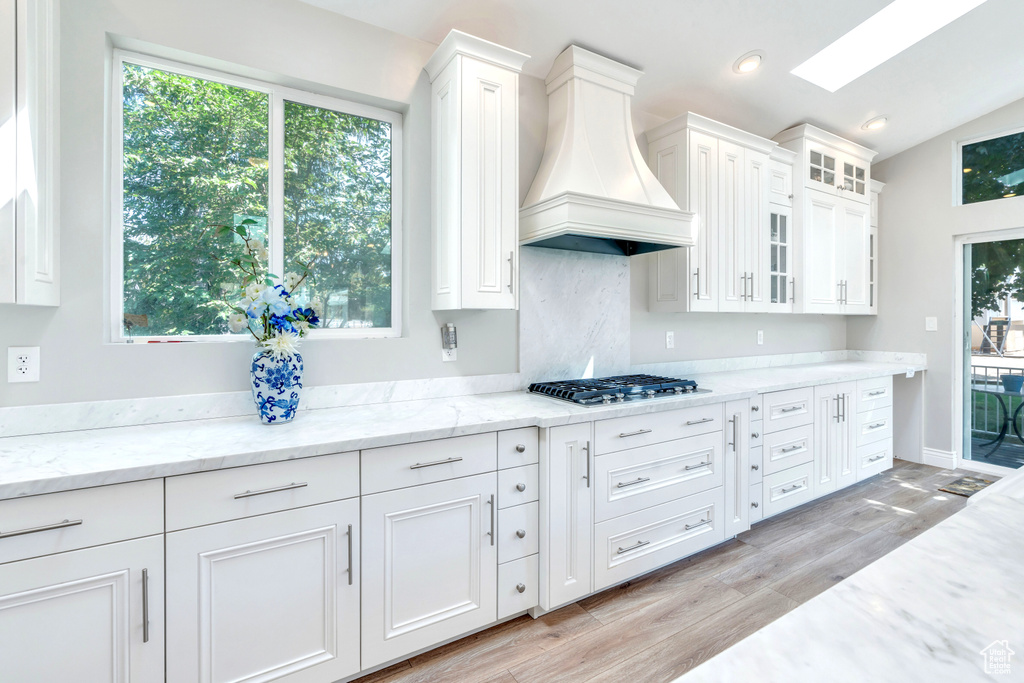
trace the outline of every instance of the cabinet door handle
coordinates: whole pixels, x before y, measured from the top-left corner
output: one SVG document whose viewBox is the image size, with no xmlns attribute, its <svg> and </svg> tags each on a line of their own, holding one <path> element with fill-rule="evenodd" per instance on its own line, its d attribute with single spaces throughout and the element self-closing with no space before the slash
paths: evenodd
<svg viewBox="0 0 1024 683">
<path fill-rule="evenodd" d="M 709 519 L 703 520 L 695 524 L 691 525 L 684 525 L 684 529 L 688 531 L 697 528 L 711 524 L 713 520 Z"/>
<path fill-rule="evenodd" d="M 526 449 L 526 448 L 525 444 L 517 444 L 515 447 L 516 452 L 520 453 L 524 453 Z"/>
<path fill-rule="evenodd" d="M 308 483 L 293 483 L 287 485 L 254 491 L 248 490 L 243 493 L 234 495 L 234 499 L 242 499 L 250 497 L 296 489 L 307 487 Z"/>
<path fill-rule="evenodd" d="M 793 406 L 781 409 L 780 412 L 783 413 L 787 413 L 796 411 L 800 410 L 804 407 L 800 405 L 796 405 L 798 406 Z"/>
<path fill-rule="evenodd" d="M 348 585 L 353 585 L 354 566 L 353 565 L 353 525 L 349 524 L 347 527 L 347 546 L 348 568 Z"/>
<path fill-rule="evenodd" d="M 525 592 L 526 588 L 526 585 L 522 583 L 517 583 L 516 588 L 517 592 L 521 593 Z"/>
<path fill-rule="evenodd" d="M 759 465 L 755 464 L 754 464 L 750 466 L 753 471 L 758 471 L 759 469 Z"/>
<path fill-rule="evenodd" d="M 142 569 L 142 609 L 143 631 L 143 643 L 149 643 L 149 583 L 148 568 Z"/>
<path fill-rule="evenodd" d="M 806 487 L 802 484 L 798 484 L 789 489 L 785 488 L 781 489 L 780 494 L 784 494 L 792 492 Z"/>
<path fill-rule="evenodd" d="M 516 532 L 516 536 L 521 539 L 525 537 L 527 533 L 525 529 L 518 529 Z"/>
<path fill-rule="evenodd" d="M 699 267 L 697 267 L 694 274 L 695 280 L 695 286 L 694 297 L 699 299 L 700 291 L 699 286 L 700 282 L 700 278 Z"/>
<path fill-rule="evenodd" d="M 625 438 L 650 433 L 654 430 L 650 429 L 640 429 L 633 432 L 619 433 L 619 438 Z"/>
<path fill-rule="evenodd" d="M 838 395 L 834 397 L 835 407 L 834 418 L 837 423 L 840 422 L 840 412 L 839 403 L 840 399 Z"/>
<path fill-rule="evenodd" d="M 487 535 L 490 537 L 490 545 L 495 546 L 495 509 L 494 500 L 495 496 L 491 493 L 488 503 L 490 507 L 490 530 Z"/>
<path fill-rule="evenodd" d="M 753 508 L 757 508 L 759 507 L 759 503 L 755 501 L 751 503 L 751 507 Z"/>
<path fill-rule="evenodd" d="M 759 438 L 760 435 L 759 432 L 753 432 L 751 435 L 751 437 L 755 439 Z"/>
<path fill-rule="evenodd" d="M 791 287 L 790 303 L 795 303 L 795 278 L 790 278 L 790 289 Z"/>
<path fill-rule="evenodd" d="M 751 408 L 752 412 L 757 412 L 760 410 L 760 406 L 758 405 L 752 405 Z"/>
<path fill-rule="evenodd" d="M 625 548 L 619 547 L 616 554 L 623 554 L 640 548 L 650 544 L 650 541 L 640 541 L 635 544 L 631 546 Z"/>
<path fill-rule="evenodd" d="M 83 520 L 70 520 L 66 519 L 58 523 L 8 532 L 0 533 L 0 539 L 4 538 L 8 538 L 41 532 L 66 528 L 81 525 L 83 524 Z"/>
<path fill-rule="evenodd" d="M 587 488 L 590 488 L 591 484 L 591 475 L 590 452 L 590 441 L 588 440 L 583 450 L 586 455 L 586 474 L 585 478 L 587 483 Z"/>
<path fill-rule="evenodd" d="M 442 460 L 424 463 L 417 463 L 410 466 L 410 469 L 416 469 L 452 463 L 458 462 L 464 459 L 461 457 L 452 457 Z"/>
<path fill-rule="evenodd" d="M 525 483 L 518 483 L 515 487 L 517 491 L 521 492 L 525 491 L 527 487 Z"/>
<path fill-rule="evenodd" d="M 690 465 L 684 466 L 684 471 L 699 469 L 707 467 L 712 463 L 709 462 L 704 462 L 694 465 Z"/>
<path fill-rule="evenodd" d="M 510 268 L 510 278 L 508 286 L 509 294 L 513 293 L 514 271 L 514 251 L 510 251 L 510 255 L 508 261 Z"/>
<path fill-rule="evenodd" d="M 641 477 L 637 479 L 627 482 L 620 482 L 616 484 L 617 488 L 624 488 L 640 484 L 651 480 L 649 477 Z"/>
<path fill-rule="evenodd" d="M 841 394 L 842 417 L 842 421 L 845 422 L 847 421 L 847 415 L 846 404 L 847 398 L 845 394 Z"/>
</svg>

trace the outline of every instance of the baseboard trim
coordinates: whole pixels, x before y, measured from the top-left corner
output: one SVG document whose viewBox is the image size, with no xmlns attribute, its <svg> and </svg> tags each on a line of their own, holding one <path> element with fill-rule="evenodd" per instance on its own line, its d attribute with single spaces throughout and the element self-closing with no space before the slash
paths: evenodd
<svg viewBox="0 0 1024 683">
<path fill-rule="evenodd" d="M 949 469 L 956 469 L 957 461 L 955 452 L 928 448 L 923 448 L 923 463 L 927 465 Z"/>
</svg>

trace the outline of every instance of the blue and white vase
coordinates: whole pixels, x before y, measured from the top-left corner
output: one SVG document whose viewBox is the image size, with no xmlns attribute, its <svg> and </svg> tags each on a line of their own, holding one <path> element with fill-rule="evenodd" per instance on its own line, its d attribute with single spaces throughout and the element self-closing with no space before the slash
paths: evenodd
<svg viewBox="0 0 1024 683">
<path fill-rule="evenodd" d="M 278 424 L 290 422 L 294 418 L 298 408 L 302 386 L 303 361 L 300 354 L 296 353 L 277 359 L 268 350 L 261 350 L 253 356 L 251 368 L 252 394 L 260 415 L 261 421 L 265 424 Z"/>
</svg>

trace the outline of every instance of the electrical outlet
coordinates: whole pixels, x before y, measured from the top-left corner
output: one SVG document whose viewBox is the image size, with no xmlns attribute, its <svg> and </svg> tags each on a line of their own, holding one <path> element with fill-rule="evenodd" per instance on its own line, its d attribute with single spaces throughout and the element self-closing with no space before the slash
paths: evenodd
<svg viewBox="0 0 1024 683">
<path fill-rule="evenodd" d="M 442 349 L 442 362 L 452 362 L 457 360 L 457 351 L 456 347 L 451 349 Z"/>
<path fill-rule="evenodd" d="M 938 327 L 937 322 L 937 317 L 929 316 L 925 318 L 925 331 L 937 331 Z"/>
<path fill-rule="evenodd" d="M 764 335 L 763 330 L 758 330 L 757 333 L 757 344 L 759 345 L 763 345 L 764 341 Z"/>
<path fill-rule="evenodd" d="M 665 341 L 666 349 L 672 349 L 675 347 L 674 336 L 674 331 L 667 331 L 666 334 Z"/>
<path fill-rule="evenodd" d="M 40 375 L 40 347 L 8 347 L 8 383 L 38 382 Z"/>
</svg>

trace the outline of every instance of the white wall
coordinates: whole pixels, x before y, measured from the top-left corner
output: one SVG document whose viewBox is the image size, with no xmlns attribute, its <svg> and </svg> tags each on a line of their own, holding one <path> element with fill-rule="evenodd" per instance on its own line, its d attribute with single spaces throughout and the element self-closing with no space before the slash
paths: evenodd
<svg viewBox="0 0 1024 683">
<path fill-rule="evenodd" d="M 887 184 L 880 198 L 879 239 L 879 314 L 876 319 L 849 320 L 847 344 L 851 349 L 890 350 L 927 353 L 929 369 L 924 382 L 925 404 L 925 447 L 945 451 L 959 450 L 961 445 L 953 443 L 953 420 L 960 415 L 953 408 L 953 365 L 959 334 L 952 329 L 954 312 L 954 238 L 958 235 L 1024 227 L 1024 196 L 960 206 L 953 206 L 954 156 L 956 141 L 1018 128 L 1024 120 L 1024 99 L 930 140 L 873 166 L 872 175 Z M 938 317 L 938 332 L 924 332 L 924 316 Z"/>
<path fill-rule="evenodd" d="M 112 45 L 150 51 L 310 89 L 310 84 L 326 92 L 398 110 L 405 114 L 404 201 L 404 332 L 400 340 L 305 340 L 303 348 L 309 386 L 394 379 L 515 372 L 517 364 L 517 314 L 513 312 L 470 312 L 434 315 L 429 300 L 430 163 L 429 84 L 422 67 L 436 46 L 354 21 L 294 0 L 64 0 L 61 6 L 62 305 L 55 309 L 0 306 L 0 349 L 18 345 L 41 346 L 41 382 L 34 384 L 0 384 L 0 406 L 245 390 L 248 386 L 248 359 L 254 351 L 250 343 L 209 343 L 130 345 L 105 343 L 107 232 L 109 228 L 109 125 L 107 103 Z M 542 82 L 523 77 L 522 173 L 525 185 L 535 174 L 544 142 L 546 99 Z M 458 362 L 441 364 L 439 326 L 448 321 L 458 324 L 460 348 Z"/>
</svg>

